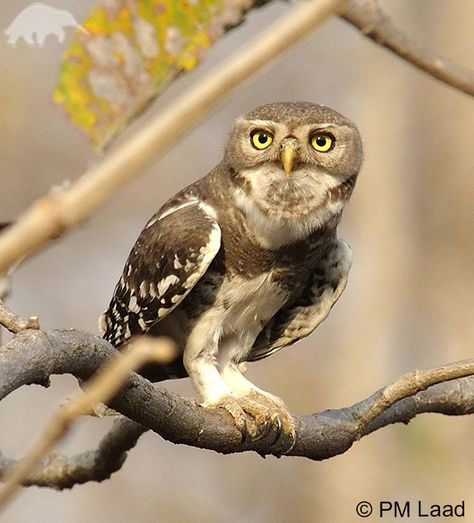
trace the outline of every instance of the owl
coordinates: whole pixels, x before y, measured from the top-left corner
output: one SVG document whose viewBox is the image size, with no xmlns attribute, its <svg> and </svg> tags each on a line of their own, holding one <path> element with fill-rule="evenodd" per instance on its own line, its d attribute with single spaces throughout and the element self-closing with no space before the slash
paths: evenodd
<svg viewBox="0 0 474 523">
<path fill-rule="evenodd" d="M 352 257 L 349 246 L 337 236 L 337 228 L 343 210 L 352 193 L 362 161 L 361 137 L 354 123 L 326 106 L 302 102 L 264 104 L 236 120 L 226 144 L 223 159 L 210 173 L 182 190 L 163 205 L 144 227 L 129 256 L 108 308 L 100 318 L 99 325 L 104 338 L 120 349 L 134 336 L 144 333 L 172 338 L 179 349 L 179 356 L 169 365 L 150 364 L 140 372 L 152 381 L 190 376 L 205 408 L 226 408 L 244 437 L 259 438 L 273 428 L 276 434 L 294 435 L 294 422 L 281 399 L 259 388 L 244 376 L 244 363 L 260 360 L 309 335 L 326 317 L 345 288 Z"/>
</svg>

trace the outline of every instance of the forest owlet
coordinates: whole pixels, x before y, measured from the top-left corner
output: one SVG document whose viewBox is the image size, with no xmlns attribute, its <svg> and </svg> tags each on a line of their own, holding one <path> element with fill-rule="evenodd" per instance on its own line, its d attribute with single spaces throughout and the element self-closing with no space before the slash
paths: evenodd
<svg viewBox="0 0 474 523">
<path fill-rule="evenodd" d="M 264 358 L 310 334 L 327 316 L 344 289 L 351 264 L 351 251 L 347 244 L 337 237 L 336 231 L 343 209 L 353 190 L 362 160 L 362 147 L 359 132 L 351 121 L 329 108 L 311 103 L 293 102 L 263 105 L 236 120 L 225 148 L 224 158 L 208 175 L 182 190 L 168 201 L 148 222 L 134 245 L 108 308 L 99 321 L 104 338 L 119 348 L 133 336 L 143 333 L 168 336 L 174 340 L 181 353 L 170 366 L 148 365 L 141 373 L 153 381 L 190 376 L 206 408 L 224 407 L 230 413 L 244 436 L 249 431 L 252 438 L 265 433 L 272 426 L 294 436 L 293 420 L 280 399 L 258 388 L 243 376 L 240 364 Z"/>
</svg>

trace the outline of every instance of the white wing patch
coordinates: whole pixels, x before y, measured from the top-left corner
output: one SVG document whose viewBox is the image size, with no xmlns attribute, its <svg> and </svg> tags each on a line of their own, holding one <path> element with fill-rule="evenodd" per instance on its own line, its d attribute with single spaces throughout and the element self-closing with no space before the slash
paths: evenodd
<svg viewBox="0 0 474 523">
<path fill-rule="evenodd" d="M 200 255 L 198 258 L 197 263 L 207 268 L 220 248 L 221 240 L 221 229 L 216 223 L 211 231 L 208 243 L 200 249 Z M 201 278 L 202 274 L 196 271 L 187 278 L 183 286 L 187 289 L 192 289 L 200 278 Z"/>
<path fill-rule="evenodd" d="M 164 295 L 171 285 L 175 284 L 179 282 L 179 278 L 175 275 L 173 274 L 166 277 L 162 280 L 157 283 L 158 297 L 160 297 Z"/>
<path fill-rule="evenodd" d="M 161 220 L 166 217 L 177 211 L 187 207 L 191 205 L 194 205 L 199 203 L 198 199 L 194 197 L 190 197 L 184 202 L 178 205 L 172 207 L 167 210 L 160 215 L 154 220 L 151 220 L 149 224 L 146 226 L 148 227 L 158 220 Z"/>
</svg>

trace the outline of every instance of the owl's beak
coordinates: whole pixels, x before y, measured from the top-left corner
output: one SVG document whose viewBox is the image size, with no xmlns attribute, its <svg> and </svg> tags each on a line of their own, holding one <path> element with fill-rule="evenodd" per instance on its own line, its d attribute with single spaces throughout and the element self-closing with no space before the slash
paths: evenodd
<svg viewBox="0 0 474 523">
<path fill-rule="evenodd" d="M 283 165 L 284 170 L 287 176 L 290 177 L 293 170 L 293 166 L 296 158 L 298 157 L 299 144 L 298 140 L 294 136 L 290 135 L 283 139 L 281 143 L 280 158 Z"/>
<path fill-rule="evenodd" d="M 284 170 L 287 176 L 291 176 L 291 174 L 296 153 L 295 147 L 289 144 L 287 144 L 282 147 L 280 155 Z"/>
</svg>

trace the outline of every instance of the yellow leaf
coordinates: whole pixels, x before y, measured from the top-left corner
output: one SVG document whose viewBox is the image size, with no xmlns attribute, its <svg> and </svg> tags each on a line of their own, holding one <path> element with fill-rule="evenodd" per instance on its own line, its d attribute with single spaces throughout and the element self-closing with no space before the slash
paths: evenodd
<svg viewBox="0 0 474 523">
<path fill-rule="evenodd" d="M 63 108 L 72 124 L 88 136 L 95 147 L 103 148 L 115 136 L 155 97 L 162 92 L 180 72 L 193 70 L 202 59 L 215 40 L 223 34 L 226 28 L 240 23 L 246 10 L 251 7 L 251 0 L 108 0 L 92 10 L 82 25 L 83 30 L 78 30 L 69 49 L 64 53 L 57 86 L 53 96 L 54 103 Z"/>
</svg>

